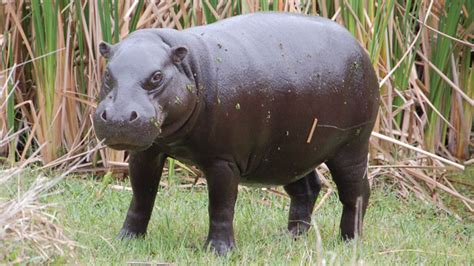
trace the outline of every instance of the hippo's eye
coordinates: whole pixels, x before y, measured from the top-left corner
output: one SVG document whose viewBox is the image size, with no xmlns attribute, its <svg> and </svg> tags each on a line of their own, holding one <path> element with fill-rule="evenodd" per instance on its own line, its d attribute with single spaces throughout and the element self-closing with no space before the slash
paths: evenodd
<svg viewBox="0 0 474 266">
<path fill-rule="evenodd" d="M 153 74 L 150 79 L 150 83 L 155 84 L 153 85 L 158 85 L 161 81 L 163 77 L 163 75 L 161 71 L 157 71 L 154 73 Z"/>
<path fill-rule="evenodd" d="M 154 91 L 161 85 L 163 78 L 163 74 L 162 72 L 158 70 L 159 71 L 154 72 L 143 85 L 143 88 L 149 91 Z"/>
</svg>

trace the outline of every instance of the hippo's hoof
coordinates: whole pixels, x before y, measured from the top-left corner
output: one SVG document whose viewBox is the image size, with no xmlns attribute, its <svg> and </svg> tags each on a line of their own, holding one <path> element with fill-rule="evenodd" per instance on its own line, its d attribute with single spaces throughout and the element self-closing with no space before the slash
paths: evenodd
<svg viewBox="0 0 474 266">
<path fill-rule="evenodd" d="M 355 239 L 356 235 L 354 232 L 351 232 L 347 233 L 341 233 L 341 239 L 346 242 L 348 242 Z"/>
<path fill-rule="evenodd" d="M 297 224 L 292 224 L 288 226 L 288 230 L 293 237 L 296 238 L 307 233 L 310 228 L 310 225 L 307 223 L 295 223 Z"/>
<path fill-rule="evenodd" d="M 220 256 L 223 256 L 227 254 L 227 253 L 235 248 L 235 246 L 234 242 L 230 241 L 216 240 L 208 240 L 207 242 L 206 240 L 205 248 L 209 248 L 210 250 L 214 252 Z"/>
<path fill-rule="evenodd" d="M 119 233 L 116 238 L 118 240 L 125 240 L 138 238 L 146 236 L 145 235 L 145 233 L 140 233 L 132 232 L 126 229 L 121 229 Z"/>
</svg>

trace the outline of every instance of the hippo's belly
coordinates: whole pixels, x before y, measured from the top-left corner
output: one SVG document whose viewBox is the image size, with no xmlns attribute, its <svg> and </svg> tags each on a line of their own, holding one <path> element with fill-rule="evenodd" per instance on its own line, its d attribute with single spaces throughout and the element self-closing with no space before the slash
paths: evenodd
<svg viewBox="0 0 474 266">
<path fill-rule="evenodd" d="M 350 136 L 357 137 L 363 125 L 359 127 L 352 128 L 345 130 L 339 130 L 332 128 L 316 127 L 311 136 L 310 133 L 312 124 L 307 126 L 303 126 L 298 130 L 289 131 L 285 130 L 281 136 L 271 139 L 262 151 L 262 155 L 258 156 L 254 156 L 250 155 L 248 159 L 238 160 L 237 163 L 241 162 L 241 169 L 246 169 L 247 171 L 243 171 L 241 177 L 241 183 L 254 186 L 277 185 L 285 185 L 297 180 L 312 171 L 316 167 L 330 158 L 343 145 L 351 140 Z M 280 135 L 275 133 L 276 136 Z"/>
</svg>

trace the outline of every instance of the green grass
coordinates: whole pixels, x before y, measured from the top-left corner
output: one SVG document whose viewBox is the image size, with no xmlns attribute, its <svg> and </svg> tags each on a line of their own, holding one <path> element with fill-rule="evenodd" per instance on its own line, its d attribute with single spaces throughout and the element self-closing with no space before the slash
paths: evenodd
<svg viewBox="0 0 474 266">
<path fill-rule="evenodd" d="M 240 191 L 235 214 L 235 230 L 237 249 L 226 257 L 218 257 L 202 248 L 207 232 L 207 190 L 203 187 L 184 189 L 175 186 L 159 191 L 146 238 L 127 241 L 118 241 L 114 239 L 122 224 L 132 193 L 106 188 L 92 178 L 80 179 L 74 177 L 62 181 L 54 191 L 61 192 L 43 200 L 57 203 L 51 211 L 65 229 L 67 235 L 76 241 L 82 247 L 74 249 L 72 257 L 57 257 L 55 262 L 77 262 L 87 264 L 123 264 L 130 261 L 165 262 L 181 265 L 194 264 L 200 265 L 233 264 L 254 265 L 259 264 L 278 265 L 317 264 L 319 253 L 328 264 L 333 259 L 336 265 L 363 262 L 370 265 L 415 264 L 474 264 L 474 224 L 470 218 L 459 221 L 432 206 L 413 198 L 402 199 L 388 187 L 374 188 L 366 219 L 364 240 L 345 243 L 339 240 L 339 221 L 342 207 L 334 193 L 313 216 L 319 228 L 322 241 L 322 250 L 317 250 L 317 232 L 313 227 L 307 236 L 294 240 L 285 232 L 289 199 L 258 189 Z M 7 193 L 13 195 L 16 188 L 16 180 Z"/>
</svg>

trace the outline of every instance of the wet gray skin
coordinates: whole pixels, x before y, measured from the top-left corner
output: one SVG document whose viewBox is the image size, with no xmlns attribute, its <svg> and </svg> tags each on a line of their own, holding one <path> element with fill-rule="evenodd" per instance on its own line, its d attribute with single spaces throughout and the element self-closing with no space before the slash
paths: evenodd
<svg viewBox="0 0 474 266">
<path fill-rule="evenodd" d="M 341 236 L 349 240 L 362 231 L 362 218 L 367 206 L 370 192 L 366 174 L 369 137 L 377 115 L 379 98 L 377 78 L 366 52 L 346 30 L 332 21 L 322 18 L 288 14 L 258 13 L 231 18 L 211 25 L 179 31 L 167 29 L 150 29 L 136 31 L 116 45 L 100 44 L 100 53 L 108 59 L 100 103 L 94 117 L 94 124 L 97 136 L 111 148 L 130 151 L 130 178 L 133 190 L 133 198 L 119 238 L 145 235 L 165 160 L 170 157 L 198 166 L 206 176 L 209 193 L 209 232 L 206 245 L 222 255 L 234 247 L 233 218 L 238 183 L 261 186 L 282 185 L 291 198 L 288 229 L 295 236 L 309 230 L 311 215 L 321 184 L 314 168 L 325 161 L 336 183 L 343 208 L 341 223 Z M 310 134 L 316 117 L 318 123 Z"/>
</svg>

